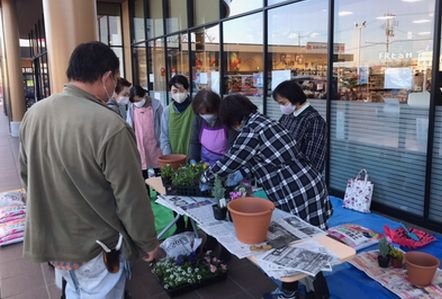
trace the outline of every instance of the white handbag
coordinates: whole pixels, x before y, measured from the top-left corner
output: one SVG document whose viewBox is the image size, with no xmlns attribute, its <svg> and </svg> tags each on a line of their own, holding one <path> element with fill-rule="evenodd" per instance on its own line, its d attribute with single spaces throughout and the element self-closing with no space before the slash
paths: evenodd
<svg viewBox="0 0 442 299">
<path fill-rule="evenodd" d="M 366 213 L 370 213 L 370 207 L 372 199 L 373 189 L 373 183 L 368 180 L 368 173 L 366 169 L 362 169 L 357 176 L 348 180 L 345 192 L 343 204 L 344 208 L 352 209 L 361 212 Z"/>
</svg>

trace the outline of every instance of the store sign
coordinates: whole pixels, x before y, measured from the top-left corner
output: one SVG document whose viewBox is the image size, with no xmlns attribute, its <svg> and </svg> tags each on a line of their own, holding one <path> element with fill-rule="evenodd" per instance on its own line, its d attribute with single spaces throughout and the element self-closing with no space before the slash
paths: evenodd
<svg viewBox="0 0 442 299">
<path fill-rule="evenodd" d="M 313 51 L 326 52 L 328 48 L 328 43 L 316 42 L 307 42 L 306 47 L 307 50 Z M 334 46 L 334 53 L 337 54 L 341 54 L 345 52 L 345 44 L 343 43 L 335 43 Z"/>
<path fill-rule="evenodd" d="M 411 52 L 380 52 L 379 55 L 379 59 L 382 60 L 394 60 L 405 59 L 409 59 L 413 58 L 413 53 Z"/>
</svg>

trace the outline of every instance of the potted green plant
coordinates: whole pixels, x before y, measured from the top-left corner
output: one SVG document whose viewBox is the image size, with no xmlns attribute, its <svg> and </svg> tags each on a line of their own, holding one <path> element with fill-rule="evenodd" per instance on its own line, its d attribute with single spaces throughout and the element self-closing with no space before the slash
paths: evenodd
<svg viewBox="0 0 442 299">
<path fill-rule="evenodd" d="M 226 216 L 227 208 L 227 204 L 224 194 L 225 196 L 225 189 L 221 180 L 220 177 L 216 176 L 215 179 L 214 185 L 212 189 L 212 195 L 215 199 L 218 202 L 212 206 L 214 215 L 214 218 L 218 220 L 225 220 Z"/>
<path fill-rule="evenodd" d="M 390 258 L 390 254 L 389 256 L 390 250 L 390 246 L 388 242 L 384 236 L 381 240 L 380 238 L 378 249 L 379 249 L 378 262 L 379 266 L 383 268 L 387 268 L 389 266 Z"/>
<path fill-rule="evenodd" d="M 201 162 L 197 164 L 191 164 L 180 167 L 179 169 L 175 171 L 172 180 L 172 185 L 168 193 L 168 194 L 188 196 L 210 196 L 210 192 L 204 192 L 200 191 L 199 186 L 199 181 L 202 174 L 207 166 Z"/>
<path fill-rule="evenodd" d="M 403 253 L 401 250 L 394 247 L 390 246 L 390 251 L 389 255 L 390 257 L 391 265 L 396 268 L 402 268 L 403 264 Z"/>
<path fill-rule="evenodd" d="M 177 296 L 215 282 L 226 279 L 227 275 L 227 265 L 222 262 L 221 260 L 214 256 L 212 252 L 207 252 L 202 256 L 198 256 L 193 251 L 190 255 L 186 256 L 181 255 L 175 258 L 165 258 L 160 260 L 155 263 L 152 269 L 153 274 L 155 275 L 166 292 L 170 296 Z"/>
<path fill-rule="evenodd" d="M 167 164 L 163 166 L 160 171 L 160 175 L 162 180 L 163 186 L 167 188 L 169 186 L 172 184 L 172 179 L 174 175 L 174 170 L 170 164 Z"/>
</svg>

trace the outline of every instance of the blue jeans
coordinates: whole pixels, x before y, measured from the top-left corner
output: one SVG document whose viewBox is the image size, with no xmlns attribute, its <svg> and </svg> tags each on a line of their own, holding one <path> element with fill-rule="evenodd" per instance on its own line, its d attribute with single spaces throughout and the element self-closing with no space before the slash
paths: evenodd
<svg viewBox="0 0 442 299">
<path fill-rule="evenodd" d="M 79 268 L 75 270 L 62 270 L 55 267 L 56 276 L 62 276 L 67 282 L 65 294 L 67 299 L 120 299 L 124 298 L 124 294 L 126 279 L 129 270 L 126 262 L 122 256 L 120 256 L 120 270 L 116 273 L 109 273 L 103 261 L 103 254 L 101 254 L 84 264 Z"/>
</svg>

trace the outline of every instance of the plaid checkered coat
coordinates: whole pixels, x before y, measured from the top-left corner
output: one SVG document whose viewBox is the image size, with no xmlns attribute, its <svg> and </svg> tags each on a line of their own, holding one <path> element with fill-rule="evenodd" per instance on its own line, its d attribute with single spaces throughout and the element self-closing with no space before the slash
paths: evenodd
<svg viewBox="0 0 442 299">
<path fill-rule="evenodd" d="M 297 149 L 296 144 L 290 133 L 277 122 L 266 117 L 259 113 L 254 113 L 249 116 L 231 148 L 225 156 L 206 171 L 201 181 L 213 181 L 216 174 L 223 177 L 241 168 L 248 168 L 260 186 L 262 186 L 268 197 L 275 203 L 276 207 L 300 217 L 313 225 L 325 229 L 327 220 L 332 212 L 326 187 L 321 175 L 312 167 L 302 153 Z"/>
<path fill-rule="evenodd" d="M 310 162 L 312 166 L 322 174 L 324 173 L 327 142 L 327 132 L 326 130 L 327 126 L 325 121 L 316 109 L 309 105 L 302 113 L 295 117 L 293 113 L 289 115 L 283 115 L 279 121 L 285 129 L 292 133 L 292 136 L 296 141 L 298 149 L 303 153 Z"/>
</svg>

